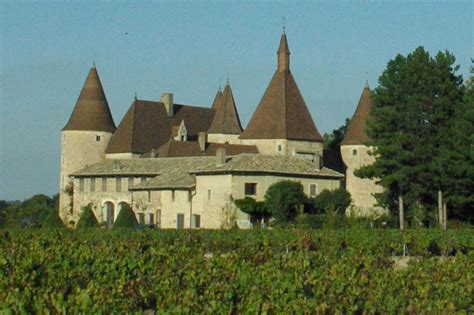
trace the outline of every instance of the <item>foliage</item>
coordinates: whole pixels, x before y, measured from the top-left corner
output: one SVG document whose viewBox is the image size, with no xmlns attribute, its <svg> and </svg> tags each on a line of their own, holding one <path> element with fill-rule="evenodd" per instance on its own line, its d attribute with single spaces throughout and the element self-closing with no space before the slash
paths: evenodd
<svg viewBox="0 0 474 315">
<path fill-rule="evenodd" d="M 422 46 L 406 56 L 398 55 L 388 63 L 387 67 L 379 79 L 379 86 L 374 90 L 373 97 L 374 105 L 372 111 L 373 120 L 369 122 L 367 131 L 372 140 L 368 144 L 374 147 L 374 154 L 377 158 L 374 164 L 362 168 L 355 172 L 357 176 L 374 179 L 385 188 L 384 193 L 377 196 L 379 203 L 394 212 L 398 212 L 398 195 L 403 196 L 405 207 L 411 216 L 416 205 L 422 205 L 428 212 L 437 208 L 437 193 L 440 189 L 445 192 L 446 199 L 450 208 L 457 208 L 456 201 L 466 196 L 466 180 L 472 185 L 472 177 L 466 177 L 466 173 L 472 173 L 472 163 L 455 164 L 447 152 L 465 151 L 466 143 L 462 144 L 454 142 L 451 134 L 457 125 L 466 119 L 460 115 L 455 114 L 461 110 L 464 91 L 462 76 L 456 74 L 458 67 L 454 66 L 455 58 L 448 52 L 439 52 L 435 57 L 431 57 Z"/>
<path fill-rule="evenodd" d="M 265 208 L 270 212 L 277 223 L 294 223 L 297 215 L 303 212 L 304 204 L 306 197 L 304 193 L 304 189 L 301 183 L 294 181 L 284 180 L 273 184 L 269 187 L 265 195 Z"/>
<path fill-rule="evenodd" d="M 336 214 L 343 215 L 345 211 L 351 202 L 351 197 L 349 192 L 343 188 L 338 188 L 340 189 L 330 191 L 326 189 L 322 191 L 319 195 L 312 199 L 313 208 L 315 213 L 323 213 L 327 212 L 327 210 L 331 205 Z"/>
<path fill-rule="evenodd" d="M 374 229 L 326 230 L 286 229 L 244 231 L 240 230 L 217 231 L 203 230 L 146 230 L 93 230 L 83 231 L 13 230 L 1 231 L 0 250 L 0 309 L 7 313 L 158 313 L 214 313 L 218 314 L 249 313 L 320 313 L 335 314 L 464 313 L 473 313 L 474 239 L 472 230 L 411 230 L 405 231 Z M 392 255 L 402 255 L 404 246 L 409 255 L 417 257 L 403 270 L 396 269 Z"/>
<path fill-rule="evenodd" d="M 267 210 L 265 206 L 265 202 L 260 201 L 258 202 L 252 198 L 248 196 L 242 199 L 238 199 L 234 201 L 235 205 L 242 211 L 250 215 L 251 217 L 251 222 L 256 226 L 260 226 L 262 219 L 268 219 L 272 214 Z"/>
<path fill-rule="evenodd" d="M 345 136 L 350 119 L 346 118 L 344 125 L 340 126 L 339 128 L 335 129 L 330 133 L 325 133 L 323 137 L 324 139 L 324 150 L 336 151 L 340 151 L 340 146 Z"/>
<path fill-rule="evenodd" d="M 55 201 L 54 199 L 42 194 L 38 194 L 22 202 L 17 202 L 7 203 L 7 206 L 0 211 L 0 227 L 41 227 L 42 223 L 51 210 L 55 210 Z"/>
<path fill-rule="evenodd" d="M 54 209 L 50 209 L 48 215 L 47 215 L 42 223 L 41 227 L 44 228 L 54 229 L 61 228 L 65 228 L 64 224 L 63 223 L 58 214 L 57 210 L 53 208 Z"/>
<path fill-rule="evenodd" d="M 125 203 L 123 203 L 121 207 L 121 209 L 118 215 L 113 227 L 116 228 L 134 228 L 138 226 L 138 222 L 135 215 L 133 211 L 129 205 Z"/>
<path fill-rule="evenodd" d="M 92 209 L 91 205 L 87 205 L 89 206 L 84 207 L 81 216 L 78 221 L 77 224 L 76 229 L 92 228 L 96 228 L 99 227 L 99 224 Z"/>
</svg>

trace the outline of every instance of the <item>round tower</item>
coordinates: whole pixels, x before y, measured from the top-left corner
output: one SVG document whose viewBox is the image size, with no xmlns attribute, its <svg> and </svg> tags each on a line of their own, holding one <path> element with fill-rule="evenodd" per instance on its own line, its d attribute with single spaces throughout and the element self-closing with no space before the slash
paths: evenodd
<svg viewBox="0 0 474 315">
<path fill-rule="evenodd" d="M 73 193 L 74 189 L 72 180 L 70 174 L 92 164 L 104 159 L 106 148 L 116 128 L 108 104 L 98 73 L 94 65 L 90 70 L 69 120 L 61 133 L 61 153 L 59 207 L 59 213 L 61 218 L 67 223 L 74 215 L 72 212 L 73 206 Z"/>
<path fill-rule="evenodd" d="M 369 165 L 375 162 L 375 157 L 369 154 L 372 148 L 365 144 L 370 140 L 366 132 L 367 122 L 371 117 L 370 110 L 371 112 L 372 103 L 369 86 L 366 83 L 357 107 L 355 112 L 348 126 L 347 131 L 340 148 L 343 161 L 346 166 L 346 190 L 351 194 L 352 202 L 356 215 L 363 216 L 379 215 L 385 211 L 376 206 L 376 200 L 374 194 L 383 192 L 382 187 L 376 184 L 374 180 L 360 178 L 354 175 L 355 171 L 363 166 Z"/>
</svg>

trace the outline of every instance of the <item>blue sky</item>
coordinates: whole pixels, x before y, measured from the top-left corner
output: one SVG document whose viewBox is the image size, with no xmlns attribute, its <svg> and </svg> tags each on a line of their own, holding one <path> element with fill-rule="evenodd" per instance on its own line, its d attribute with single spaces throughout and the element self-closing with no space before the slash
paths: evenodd
<svg viewBox="0 0 474 315">
<path fill-rule="evenodd" d="M 120 121 L 136 93 L 140 99 L 157 100 L 164 91 L 174 92 L 175 102 L 209 107 L 218 87 L 229 76 L 242 122 L 246 126 L 276 67 L 276 56 L 284 15 L 291 54 L 291 69 L 320 132 L 324 133 L 338 127 L 353 113 L 366 79 L 373 88 L 387 63 L 399 53 L 405 55 L 422 45 L 432 54 L 447 49 L 455 55 L 462 74 L 467 77 L 473 50 L 473 1 L 420 2 L 408 1 L 325 1 L 321 2 L 217 1 L 172 2 L 111 1 L 29 2 L 3 0 L 0 6 L 0 199 L 23 199 L 37 193 L 56 194 L 59 185 L 60 131 L 69 117 L 91 64 L 95 60 L 116 124 Z"/>
</svg>

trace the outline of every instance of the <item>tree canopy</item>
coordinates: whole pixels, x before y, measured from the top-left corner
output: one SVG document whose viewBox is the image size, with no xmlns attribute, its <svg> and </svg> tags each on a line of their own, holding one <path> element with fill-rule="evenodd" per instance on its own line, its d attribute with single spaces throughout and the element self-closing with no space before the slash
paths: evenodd
<svg viewBox="0 0 474 315">
<path fill-rule="evenodd" d="M 94 228 L 99 227 L 99 224 L 90 205 L 89 205 L 85 207 L 84 207 L 82 213 L 76 226 L 76 229 Z"/>
<path fill-rule="evenodd" d="M 368 134 L 372 140 L 367 144 L 374 147 L 375 163 L 356 171 L 357 176 L 375 179 L 385 188 L 384 193 L 377 196 L 379 203 L 393 211 L 397 208 L 398 196 L 403 196 L 408 210 L 415 205 L 421 205 L 430 210 L 436 209 L 437 195 L 438 190 L 445 192 L 448 207 L 455 209 L 460 213 L 473 212 L 466 208 L 466 189 L 472 186 L 472 177 L 465 176 L 472 173 L 473 164 L 466 154 L 471 149 L 469 139 L 472 135 L 472 122 L 463 114 L 468 111 L 469 105 L 464 98 L 465 88 L 461 75 L 456 74 L 459 67 L 455 65 L 455 57 L 449 52 L 440 52 L 433 57 L 421 46 L 406 56 L 398 55 L 388 63 L 387 67 L 379 78 L 379 85 L 373 92 L 373 107 L 372 112 L 373 120 L 368 123 Z"/>
<path fill-rule="evenodd" d="M 304 205 L 306 198 L 302 184 L 299 182 L 288 180 L 284 180 L 273 184 L 269 187 L 265 195 L 265 205 L 268 210 L 276 221 L 280 223 L 294 223 L 298 214 L 303 211 Z"/>
<path fill-rule="evenodd" d="M 133 211 L 129 205 L 124 203 L 121 208 L 113 227 L 116 228 L 133 228 L 138 226 L 138 222 L 135 215 Z"/>
</svg>

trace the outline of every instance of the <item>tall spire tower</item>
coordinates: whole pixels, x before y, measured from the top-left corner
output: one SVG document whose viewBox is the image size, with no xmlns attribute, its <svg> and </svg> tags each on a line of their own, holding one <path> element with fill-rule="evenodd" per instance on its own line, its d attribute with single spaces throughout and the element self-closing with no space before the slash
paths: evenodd
<svg viewBox="0 0 474 315">
<path fill-rule="evenodd" d="M 296 155 L 311 160 L 318 160 L 322 156 L 323 146 L 323 139 L 316 127 L 306 104 L 294 78 L 290 70 L 290 52 L 285 31 L 282 32 L 277 55 L 277 68 L 248 125 L 240 137 L 244 144 L 256 145 L 260 153 L 268 154 Z"/>
<path fill-rule="evenodd" d="M 103 159 L 105 150 L 116 128 L 108 104 L 97 70 L 94 63 L 88 74 L 73 111 L 66 125 L 61 132 L 61 149 L 60 202 L 59 214 L 65 222 L 76 221 L 79 214 L 73 213 L 72 204 L 72 197 L 73 189 L 78 189 L 72 186 L 70 174 L 88 165 L 98 162 Z"/>
</svg>

